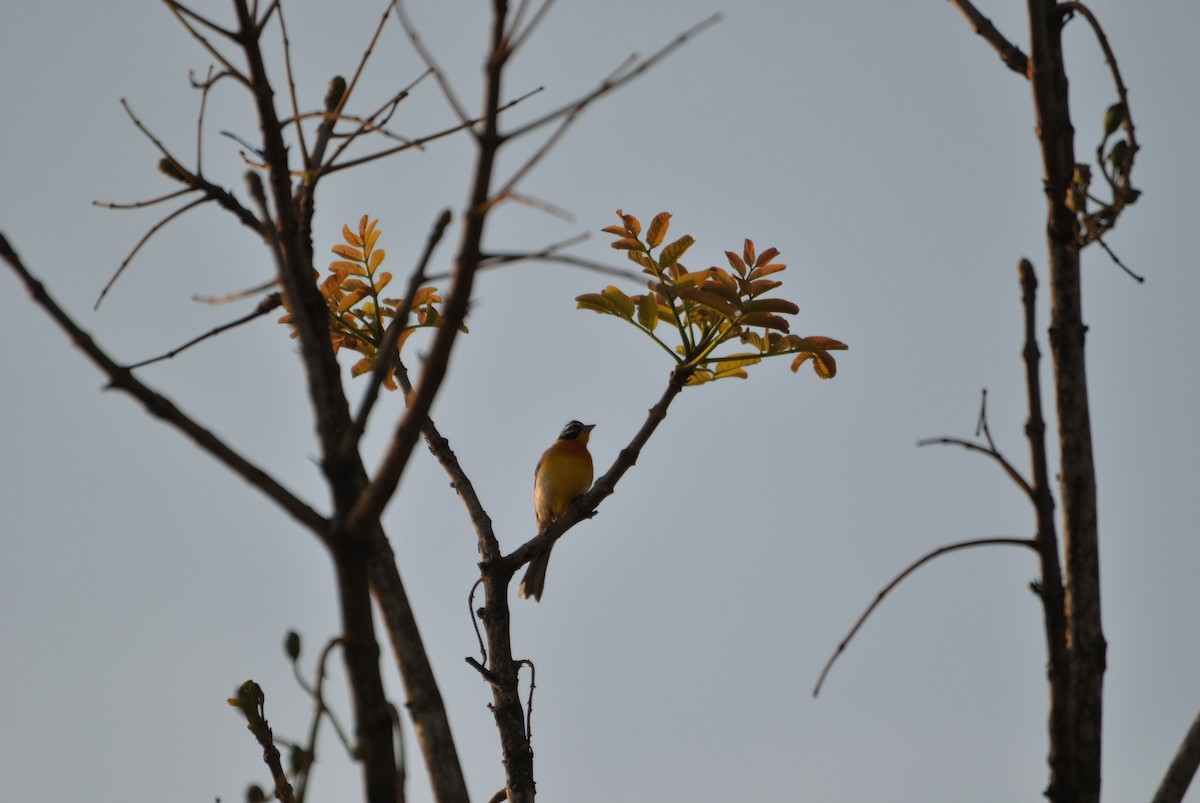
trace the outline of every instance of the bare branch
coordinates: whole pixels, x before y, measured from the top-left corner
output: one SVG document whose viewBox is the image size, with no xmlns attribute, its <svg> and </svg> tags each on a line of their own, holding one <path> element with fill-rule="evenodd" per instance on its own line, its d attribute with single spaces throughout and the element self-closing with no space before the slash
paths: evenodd
<svg viewBox="0 0 1200 803">
<path fill-rule="evenodd" d="M 470 119 L 441 68 L 437 64 L 432 54 L 425 45 L 405 9 L 402 0 L 394 0 L 391 4 L 402 27 L 414 48 L 434 76 L 447 102 L 460 122 L 459 128 L 467 128 L 476 133 L 473 128 L 476 121 Z"/>
<path fill-rule="evenodd" d="M 281 306 L 281 298 L 279 293 L 272 293 L 263 299 L 255 309 L 246 315 L 231 322 L 218 326 L 172 350 L 158 356 L 126 366 L 130 371 L 161 361 L 174 358 L 175 356 L 207 339 L 242 325 L 262 316 Z"/>
<path fill-rule="evenodd" d="M 1151 803 L 1182 803 L 1185 794 L 1200 765 L 1200 713 L 1192 723 L 1155 794 Z"/>
<path fill-rule="evenodd" d="M 521 15 L 527 3 L 523 0 L 507 36 L 507 47 L 510 55 L 515 53 L 536 27 L 538 23 L 542 20 L 555 0 L 544 0 L 532 18 L 523 30 L 518 31 Z"/>
<path fill-rule="evenodd" d="M 246 75 L 234 67 L 216 47 L 193 25 L 189 18 L 193 19 L 222 36 L 236 42 L 237 35 L 233 32 L 215 24 L 200 16 L 175 0 L 164 0 L 164 2 L 183 26 L 213 58 L 217 60 L 229 74 L 233 76 L 245 86 L 250 88 L 250 82 Z"/>
<path fill-rule="evenodd" d="M 931 445 L 958 445 L 970 451 L 974 451 L 985 455 L 995 460 L 1026 495 L 1034 502 L 1034 492 L 1029 483 L 1011 463 L 998 451 L 993 440 L 987 423 L 986 410 L 986 388 L 982 393 L 980 416 L 976 434 L 982 433 L 985 437 L 987 444 L 983 445 L 959 438 L 945 437 L 922 439 L 916 444 L 920 447 Z"/>
<path fill-rule="evenodd" d="M 720 21 L 721 15 L 717 13 L 706 18 L 680 34 L 670 42 L 648 57 L 639 61 L 628 71 L 611 77 L 591 92 L 578 99 L 504 134 L 505 139 L 514 139 L 565 116 L 574 115 L 595 100 L 628 83 L 638 77 L 703 31 Z"/>
<path fill-rule="evenodd" d="M 825 665 L 813 690 L 813 697 L 818 696 L 824 682 L 834 663 L 843 652 L 871 614 L 888 594 L 906 578 L 922 565 L 942 555 L 974 547 L 1000 545 L 1025 547 L 1037 551 L 1036 540 L 1025 538 L 986 538 L 960 542 L 941 547 L 928 553 L 910 565 L 883 588 L 839 644 Z"/>
<path fill-rule="evenodd" d="M 214 434 L 186 415 L 165 397 L 152 390 L 134 376 L 130 370 L 119 365 L 51 298 L 40 281 L 32 276 L 4 237 L 0 234 L 0 254 L 24 283 L 33 301 L 43 308 L 72 341 L 109 379 L 111 386 L 127 392 L 143 404 L 148 412 L 177 428 L 201 448 L 275 502 L 295 519 L 324 541 L 328 524 L 327 520 L 286 489 L 270 476 L 229 447 Z"/>
<path fill-rule="evenodd" d="M 604 263 L 569 254 L 558 253 L 561 249 L 574 245 L 586 239 L 590 236 L 585 233 L 548 246 L 536 252 L 489 252 L 484 257 L 481 268 L 491 268 L 522 261 L 551 261 L 574 266 L 613 278 L 623 279 L 640 284 L 644 284 L 645 276 L 636 272 L 613 267 Z M 436 274 L 429 277 L 430 281 L 442 278 L 445 274 Z"/>
<path fill-rule="evenodd" d="M 94 305 L 93 310 L 98 308 L 112 287 L 135 256 L 151 237 L 173 220 L 189 210 L 209 200 L 207 197 L 201 197 L 171 212 L 154 225 L 143 235 L 124 259 L 102 289 Z"/>
<path fill-rule="evenodd" d="M 192 300 L 201 303 L 212 305 L 222 304 L 241 299 L 261 292 L 269 289 L 278 284 L 278 277 L 253 287 L 219 296 L 209 296 L 193 295 Z"/>
<path fill-rule="evenodd" d="M 1140 284 L 1145 282 L 1145 277 L 1134 272 L 1124 264 L 1107 244 L 1101 236 L 1096 236 L 1095 240 L 1102 248 L 1114 263 L 1136 281 Z"/>
<path fill-rule="evenodd" d="M 128 210 L 144 208 L 158 204 L 187 194 L 196 191 L 196 188 L 191 187 L 188 187 L 157 197 L 143 201 L 130 202 L 125 203 L 93 201 L 91 205 L 101 208 L 113 210 Z"/>
<path fill-rule="evenodd" d="M 282 43 L 284 64 L 289 93 L 289 98 L 292 110 L 298 145 L 300 149 L 302 163 L 306 165 L 311 164 L 303 126 L 301 122 L 291 55 L 290 39 L 288 33 L 283 9 L 281 5 L 274 4 L 267 14 L 277 11 L 279 20 Z"/>
<path fill-rule="evenodd" d="M 1021 50 L 1006 39 L 988 18 L 982 15 L 969 0 L 950 0 L 972 24 L 975 33 L 984 38 L 997 52 L 1004 63 L 1011 69 L 1021 75 L 1028 77 L 1028 58 Z"/>
</svg>

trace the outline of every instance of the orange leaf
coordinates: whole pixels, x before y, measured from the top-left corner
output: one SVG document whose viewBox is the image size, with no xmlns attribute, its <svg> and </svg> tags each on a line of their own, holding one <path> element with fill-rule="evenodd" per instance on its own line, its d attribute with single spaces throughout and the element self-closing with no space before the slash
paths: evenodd
<svg viewBox="0 0 1200 803">
<path fill-rule="evenodd" d="M 626 239 L 617 240 L 610 244 L 612 248 L 621 250 L 642 251 L 644 247 L 641 242 L 635 239 L 626 238 Z"/>
<path fill-rule="evenodd" d="M 771 262 L 769 261 L 779 255 L 778 249 L 771 247 L 758 255 L 754 264 L 757 269 Z"/>
<path fill-rule="evenodd" d="M 742 259 L 736 253 L 727 250 L 725 253 L 732 268 L 740 275 L 744 276 L 746 273 L 746 266 Z"/>
<path fill-rule="evenodd" d="M 755 263 L 755 248 L 752 240 L 747 238 L 744 242 L 743 258 L 746 264 L 749 265 Z"/>
<path fill-rule="evenodd" d="M 647 232 L 646 243 L 650 248 L 656 248 L 661 244 L 669 227 L 669 223 L 671 216 L 668 212 L 661 212 L 654 217 Z"/>
</svg>

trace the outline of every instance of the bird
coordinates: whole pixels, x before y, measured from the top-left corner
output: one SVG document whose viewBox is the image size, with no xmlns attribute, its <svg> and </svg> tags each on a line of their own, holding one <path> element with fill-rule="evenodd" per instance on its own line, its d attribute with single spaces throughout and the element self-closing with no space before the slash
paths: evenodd
<svg viewBox="0 0 1200 803">
<path fill-rule="evenodd" d="M 594 424 L 585 424 L 572 419 L 564 427 L 555 443 L 543 453 L 535 468 L 534 477 L 534 504 L 538 534 L 544 532 L 547 527 L 566 512 L 574 500 L 590 488 L 593 480 L 593 462 L 587 446 Z M 518 597 L 540 601 L 544 589 L 545 577 L 552 544 L 531 559 L 518 591 Z"/>
</svg>

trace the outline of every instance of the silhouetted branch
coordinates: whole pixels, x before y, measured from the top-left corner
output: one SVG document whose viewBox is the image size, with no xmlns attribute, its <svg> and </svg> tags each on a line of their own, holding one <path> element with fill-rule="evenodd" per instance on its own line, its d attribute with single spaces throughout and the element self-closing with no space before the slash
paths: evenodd
<svg viewBox="0 0 1200 803">
<path fill-rule="evenodd" d="M 173 220 L 189 210 L 209 200 L 205 197 L 201 197 L 174 210 L 156 223 L 142 236 L 120 264 L 118 268 L 103 287 L 94 305 L 93 310 L 97 310 L 103 300 L 135 256 L 151 237 Z"/>
<path fill-rule="evenodd" d="M 1191 782 L 1200 766 L 1200 713 L 1192 723 L 1155 794 L 1151 803 L 1181 803 Z"/>
<path fill-rule="evenodd" d="M 1008 67 L 1019 74 L 1028 77 L 1028 58 L 1021 50 L 1006 39 L 988 18 L 982 15 L 969 0 L 950 0 L 971 23 L 975 32 L 982 37 L 994 48 Z"/>
<path fill-rule="evenodd" d="M 986 415 L 986 388 L 982 393 L 980 416 L 976 434 L 984 434 L 987 443 L 983 445 L 965 439 L 950 437 L 943 437 L 923 439 L 916 444 L 920 447 L 930 445 L 958 445 L 968 450 L 983 454 L 996 461 L 1015 484 L 1033 501 L 1033 490 L 1029 483 L 1011 463 L 998 451 L 992 438 L 988 427 Z"/>
<path fill-rule="evenodd" d="M 1020 546 L 1036 550 L 1036 541 L 1032 539 L 1010 538 L 987 538 L 960 542 L 935 549 L 911 564 L 878 592 L 875 599 L 863 613 L 840 643 L 825 665 L 813 690 L 813 697 L 818 696 L 824 682 L 834 663 L 843 652 L 871 614 L 894 588 L 917 569 L 926 563 L 944 554 L 973 547 L 999 545 Z"/>
<path fill-rule="evenodd" d="M 278 504 L 294 518 L 324 541 L 328 521 L 263 471 L 248 461 L 213 434 L 178 409 L 170 400 L 154 391 L 136 378 L 129 369 L 119 365 L 51 298 L 41 283 L 30 274 L 6 239 L 0 234 L 0 258 L 7 262 L 25 285 L 33 301 L 40 306 L 68 336 L 75 345 L 107 376 L 112 387 L 125 391 L 141 402 L 148 412 L 179 429 L 202 449 Z"/>
<path fill-rule="evenodd" d="M 459 129 L 466 128 L 478 137 L 472 126 L 479 121 L 469 119 L 464 106 L 458 99 L 443 71 L 438 65 L 432 54 L 425 45 L 405 9 L 402 0 L 394 0 L 391 5 L 395 10 L 397 18 L 414 48 L 427 67 L 433 74 L 448 104 L 460 122 Z"/>
<path fill-rule="evenodd" d="M 263 299 L 253 311 L 238 319 L 216 327 L 176 348 L 161 355 L 126 366 L 130 371 L 161 361 L 173 358 L 184 351 L 205 340 L 242 325 L 264 315 L 281 306 L 281 299 L 279 293 L 272 293 Z"/>
<path fill-rule="evenodd" d="M 505 139 L 518 138 L 531 131 L 556 120 L 565 115 L 573 115 L 598 98 L 628 83 L 638 77 L 703 31 L 720 21 L 721 15 L 717 13 L 708 17 L 686 30 L 660 49 L 646 58 L 639 61 L 627 72 L 611 77 L 591 92 L 576 100 L 503 134 Z"/>
</svg>

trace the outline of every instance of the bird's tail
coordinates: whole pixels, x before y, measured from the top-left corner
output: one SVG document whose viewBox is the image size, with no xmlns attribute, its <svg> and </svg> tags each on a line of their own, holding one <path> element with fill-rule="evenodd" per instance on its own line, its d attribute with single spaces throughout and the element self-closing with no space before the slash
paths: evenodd
<svg viewBox="0 0 1200 803">
<path fill-rule="evenodd" d="M 539 603 L 543 593 L 546 575 L 551 549 L 547 548 L 544 552 L 539 553 L 531 559 L 518 590 L 518 596 L 523 599 L 532 598 Z"/>
</svg>

